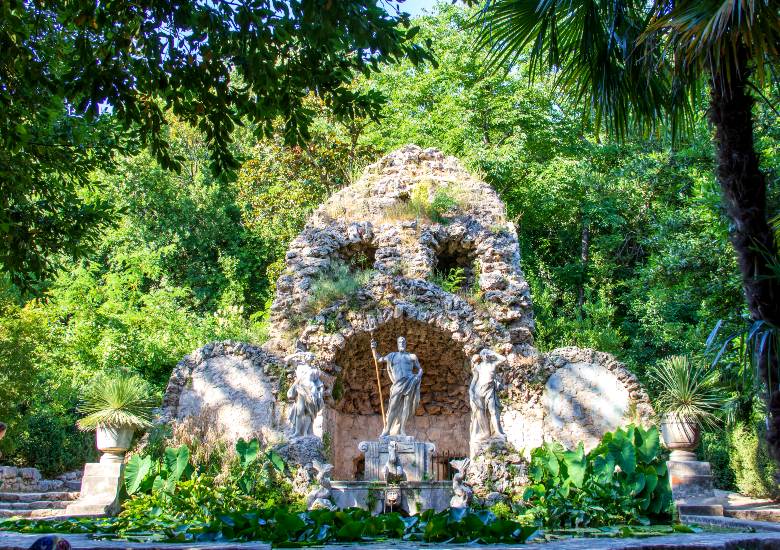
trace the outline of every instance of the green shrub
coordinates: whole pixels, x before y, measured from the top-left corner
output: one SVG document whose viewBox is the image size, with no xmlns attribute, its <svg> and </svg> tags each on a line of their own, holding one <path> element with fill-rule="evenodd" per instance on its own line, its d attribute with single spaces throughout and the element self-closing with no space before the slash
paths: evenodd
<svg viewBox="0 0 780 550">
<path fill-rule="evenodd" d="M 435 222 L 442 223 L 445 221 L 445 215 L 459 207 L 459 203 L 456 198 L 451 195 L 447 190 L 441 189 L 437 189 L 427 211 L 427 214 L 430 219 Z"/>
<path fill-rule="evenodd" d="M 710 463 L 712 472 L 714 486 L 718 489 L 732 491 L 737 490 L 735 474 L 730 463 L 730 443 L 729 438 L 724 438 L 722 430 L 717 432 L 706 432 L 702 434 L 701 442 L 697 453 L 699 458 Z"/>
<path fill-rule="evenodd" d="M 95 461 L 96 455 L 94 435 L 82 433 L 76 429 L 74 419 L 68 416 L 57 416 L 53 412 L 44 410 L 29 416 L 21 427 L 20 431 L 13 435 L 18 441 L 12 460 L 16 464 L 38 468 L 46 476 L 55 476 L 65 472 L 82 468 L 85 462 Z"/>
<path fill-rule="evenodd" d="M 657 428 L 629 427 L 605 434 L 600 444 L 586 455 L 582 443 L 573 451 L 566 451 L 559 443 L 547 443 L 532 451 L 528 477 L 532 483 L 523 496 L 527 506 L 538 522 L 547 527 L 595 527 L 603 525 L 645 523 L 651 518 L 668 517 L 672 500 L 668 472 Z"/>
<path fill-rule="evenodd" d="M 412 189 L 408 200 L 398 202 L 390 207 L 386 212 L 386 217 L 390 219 L 413 220 L 422 220 L 437 223 L 445 223 L 447 214 L 451 214 L 463 204 L 463 199 L 457 196 L 457 188 L 450 189 L 442 188 L 431 189 L 432 183 L 427 181 L 423 181 L 416 184 Z"/>
<path fill-rule="evenodd" d="M 144 380 L 136 376 L 107 376 L 103 375 L 95 378 L 85 391 L 79 406 L 79 412 L 86 415 L 77 421 L 77 427 L 84 431 L 95 431 L 98 427 L 129 428 L 137 431 L 152 428 L 151 417 L 155 401 L 149 397 L 151 389 Z"/>
<path fill-rule="evenodd" d="M 774 477 L 776 470 L 776 465 L 769 455 L 765 440 L 765 428 L 762 422 L 752 423 L 737 423 L 729 435 L 730 455 L 730 466 L 734 473 L 736 487 L 740 493 L 751 496 L 765 498 L 778 496 L 778 489 Z"/>
<path fill-rule="evenodd" d="M 684 355 L 668 356 L 650 370 L 650 376 L 656 383 L 659 389 L 656 406 L 660 413 L 676 416 L 683 421 L 717 429 L 717 415 L 727 403 L 723 389 L 719 384 L 720 373 L 701 362 Z"/>
</svg>

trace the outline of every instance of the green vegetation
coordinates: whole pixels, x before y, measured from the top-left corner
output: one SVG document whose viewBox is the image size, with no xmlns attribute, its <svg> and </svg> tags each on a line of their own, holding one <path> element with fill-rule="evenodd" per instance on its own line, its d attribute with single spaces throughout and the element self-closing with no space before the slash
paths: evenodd
<svg viewBox="0 0 780 550">
<path fill-rule="evenodd" d="M 766 427 L 765 422 L 754 423 L 738 422 L 729 435 L 728 444 L 730 448 L 730 467 L 735 476 L 734 485 L 740 493 L 762 498 L 776 498 L 780 495 L 775 476 L 778 470 L 776 463 L 770 457 L 766 442 Z"/>
<path fill-rule="evenodd" d="M 399 201 L 387 209 L 384 215 L 387 219 L 417 220 L 435 223 L 446 223 L 448 215 L 452 215 L 465 206 L 464 202 L 457 197 L 453 189 L 435 185 L 431 182 L 421 181 L 413 187 L 408 199 Z"/>
<path fill-rule="evenodd" d="M 716 415 L 721 411 L 726 400 L 718 385 L 720 373 L 692 360 L 689 356 L 669 356 L 657 364 L 650 372 L 650 376 L 658 385 L 657 409 L 659 413 L 673 415 L 683 422 L 717 428 Z"/>
<path fill-rule="evenodd" d="M 0 6 L 0 68 L 3 139 L 0 143 L 0 265 L 22 291 L 41 291 L 60 263 L 60 255 L 84 257 L 113 216 L 112 204 L 83 193 L 106 185 L 90 176 L 94 170 L 112 168 L 116 157 L 146 145 L 161 168 L 184 170 L 187 160 L 169 141 L 170 112 L 197 128 L 207 138 L 212 173 L 223 175 L 240 168 L 240 156 L 233 146 L 235 128 L 246 125 L 257 138 L 272 136 L 275 121 L 284 120 L 283 136 L 288 144 L 308 143 L 314 114 L 307 102 L 312 90 L 331 106 L 334 116 L 351 120 L 361 116 L 375 118 L 381 103 L 375 93 L 362 93 L 351 86 L 354 76 L 378 70 L 380 63 L 405 57 L 419 63 L 431 58 L 430 52 L 412 41 L 417 31 L 390 3 L 384 6 L 372 1 L 339 1 L 324 9 L 310 2 L 295 0 L 281 9 L 275 0 L 204 3 L 190 0 L 152 1 L 142 7 L 130 4 L 97 4 L 84 0 L 43 4 L 13 0 Z"/>
<path fill-rule="evenodd" d="M 350 302 L 358 290 L 368 283 L 374 271 L 370 269 L 362 269 L 352 270 L 346 263 L 339 261 L 333 261 L 327 270 L 321 273 L 312 283 L 307 309 L 313 313 L 315 313 L 339 300 Z"/>
<path fill-rule="evenodd" d="M 91 382 L 82 398 L 78 411 L 86 416 L 79 419 L 77 423 L 78 428 L 85 431 L 93 431 L 99 427 L 124 428 L 131 428 L 137 431 L 144 430 L 152 427 L 151 419 L 152 410 L 157 404 L 149 397 L 150 389 L 147 383 L 137 376 L 122 376 L 110 378 L 100 376 Z"/>
<path fill-rule="evenodd" d="M 451 268 L 448 273 L 435 272 L 431 280 L 431 281 L 447 293 L 456 293 L 462 290 L 465 282 L 466 282 L 465 270 L 461 267 Z"/>
<path fill-rule="evenodd" d="M 559 444 L 548 443 L 532 451 L 529 471 L 530 485 L 522 497 L 528 507 L 526 512 L 548 527 L 592 527 L 618 524 L 647 523 L 652 519 L 669 517 L 672 501 L 665 455 L 661 447 L 657 428 L 644 429 L 640 427 L 629 426 L 606 434 L 599 445 L 586 454 L 581 443 L 575 451 L 567 451 Z"/>
<path fill-rule="evenodd" d="M 540 535 L 540 527 L 554 534 L 560 527 L 595 527 L 618 524 L 645 524 L 649 518 L 666 521 L 671 500 L 667 473 L 656 430 L 630 427 L 606 435 L 598 446 L 585 456 L 582 446 L 572 453 L 550 443 L 533 451 L 529 472 L 532 481 L 521 503 L 495 505 L 491 510 L 452 509 L 437 513 L 430 510 L 407 518 L 395 513 L 372 516 L 368 511 L 354 508 L 336 512 L 321 510 L 302 512 L 302 503 L 293 499 L 289 472 L 282 458 L 271 449 L 262 450 L 257 440 L 238 442 L 234 450 L 214 452 L 208 462 L 197 462 L 186 445 L 167 446 L 156 454 L 135 454 L 129 462 L 125 476 L 125 487 L 129 496 L 117 517 L 102 519 L 74 519 L 62 522 L 19 520 L 0 521 L 0 528 L 31 532 L 95 533 L 102 537 L 140 538 L 174 542 L 194 542 L 220 540 L 265 540 L 279 545 L 396 539 L 431 542 L 519 543 Z M 606 530 L 602 536 L 629 536 L 642 531 L 632 528 Z M 176 433 L 166 441 L 176 443 Z"/>
</svg>

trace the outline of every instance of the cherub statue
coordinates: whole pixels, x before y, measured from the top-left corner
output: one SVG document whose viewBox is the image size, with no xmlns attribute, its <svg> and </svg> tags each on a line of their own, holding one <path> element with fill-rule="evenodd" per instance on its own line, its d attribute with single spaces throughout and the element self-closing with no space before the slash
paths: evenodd
<svg viewBox="0 0 780 550">
<path fill-rule="evenodd" d="M 500 407 L 498 395 L 498 383 L 496 379 L 496 367 L 506 360 L 503 356 L 496 353 L 489 349 L 484 349 L 472 359 L 472 379 L 469 389 L 469 398 L 471 409 L 471 425 L 470 432 L 471 454 L 472 458 L 477 453 L 481 443 L 489 440 L 496 441 L 505 441 L 506 437 L 502 428 L 500 416 Z"/>
<path fill-rule="evenodd" d="M 405 480 L 406 476 L 397 452 L 397 441 L 391 440 L 388 444 L 388 459 L 383 469 L 385 480 L 388 484 L 395 484 Z"/>
<path fill-rule="evenodd" d="M 309 436 L 314 435 L 313 430 L 314 421 L 317 415 L 323 407 L 324 401 L 324 385 L 320 377 L 321 371 L 310 364 L 316 358 L 311 352 L 299 351 L 285 358 L 286 365 L 296 364 L 296 372 L 295 379 L 287 393 L 287 398 L 294 400 L 289 417 L 293 430 L 293 437 Z"/>
<path fill-rule="evenodd" d="M 462 459 L 449 461 L 456 470 L 452 480 L 452 485 L 453 495 L 450 501 L 450 508 L 464 508 L 468 506 L 472 498 L 473 492 L 470 486 L 465 483 L 464 480 L 470 461 L 469 457 Z"/>
<path fill-rule="evenodd" d="M 316 478 L 317 485 L 311 490 L 307 496 L 307 507 L 309 510 L 318 509 L 323 509 L 334 510 L 338 507 L 331 501 L 331 483 L 330 476 L 333 469 L 333 465 L 326 463 L 322 463 L 315 459 L 311 463 L 317 473 Z"/>
</svg>

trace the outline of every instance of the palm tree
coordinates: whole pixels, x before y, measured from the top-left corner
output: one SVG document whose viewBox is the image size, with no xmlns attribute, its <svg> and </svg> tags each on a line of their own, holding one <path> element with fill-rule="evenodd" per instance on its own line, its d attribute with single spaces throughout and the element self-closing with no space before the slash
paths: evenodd
<svg viewBox="0 0 780 550">
<path fill-rule="evenodd" d="M 774 0 L 610 0 L 485 0 L 479 16 L 481 46 L 487 49 L 491 68 L 495 69 L 527 55 L 531 78 L 552 71 L 558 87 L 579 101 L 588 101 L 593 111 L 597 128 L 603 124 L 620 140 L 633 126 L 645 131 L 668 124 L 674 138 L 690 130 L 696 99 L 701 96 L 703 76 L 707 77 L 711 122 L 715 127 L 716 172 L 732 227 L 730 237 L 738 258 L 747 305 L 754 320 L 777 331 L 780 326 L 780 280 L 773 270 L 779 265 L 777 244 L 768 221 L 766 201 L 767 180 L 761 171 L 754 145 L 752 109 L 755 101 L 751 88 L 759 94 L 769 68 L 780 59 L 780 1 Z M 768 439 L 776 459 L 780 460 L 780 404 L 778 351 L 767 348 L 759 362 L 761 374 L 769 390 L 770 425 Z"/>
</svg>

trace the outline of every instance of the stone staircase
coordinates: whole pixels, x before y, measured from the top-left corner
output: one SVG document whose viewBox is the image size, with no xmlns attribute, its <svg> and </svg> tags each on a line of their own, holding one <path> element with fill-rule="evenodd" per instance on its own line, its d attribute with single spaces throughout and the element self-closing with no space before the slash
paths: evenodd
<svg viewBox="0 0 780 550">
<path fill-rule="evenodd" d="M 78 498 L 79 492 L 63 491 L 51 491 L 49 492 L 0 492 L 0 518 L 20 517 L 25 518 L 42 518 L 62 515 L 67 505 Z"/>
<path fill-rule="evenodd" d="M 80 472 L 73 472 L 65 474 L 54 479 L 44 479 L 39 471 L 33 468 L 19 468 L 8 466 L 0 466 L 0 520 L 13 517 L 30 518 L 43 518 L 63 515 L 65 509 L 70 503 L 78 498 L 81 485 Z"/>
<path fill-rule="evenodd" d="M 754 498 L 724 491 L 715 490 L 716 496 L 720 498 L 724 504 L 724 516 L 742 520 L 771 522 L 780 523 L 780 502 L 769 499 Z"/>
</svg>

